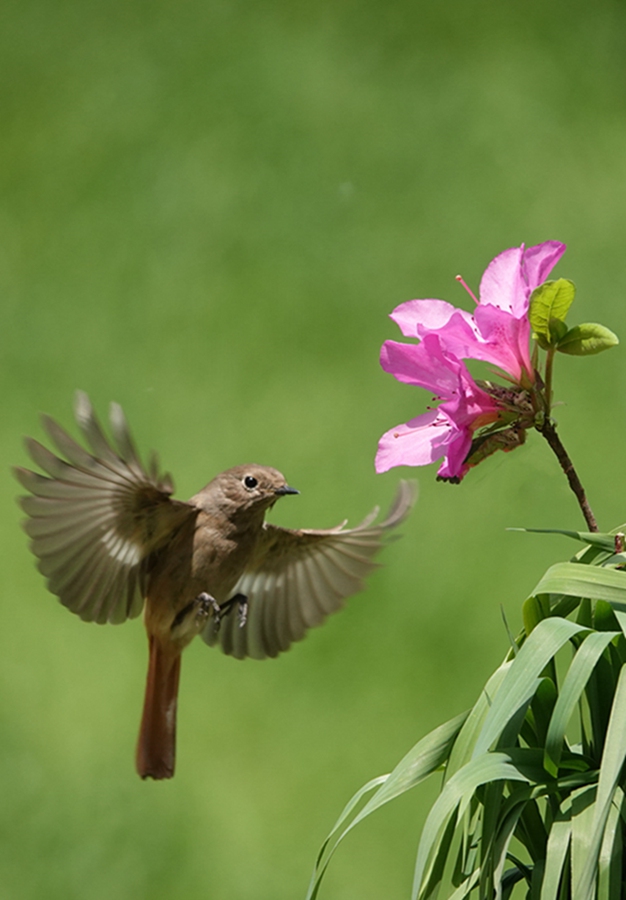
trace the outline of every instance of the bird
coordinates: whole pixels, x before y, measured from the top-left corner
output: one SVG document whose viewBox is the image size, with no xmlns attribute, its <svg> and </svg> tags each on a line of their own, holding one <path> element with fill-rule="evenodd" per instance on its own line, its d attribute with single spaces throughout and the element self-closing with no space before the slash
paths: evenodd
<svg viewBox="0 0 626 900">
<path fill-rule="evenodd" d="M 86 392 L 75 392 L 74 416 L 88 450 L 75 440 L 50 416 L 42 415 L 42 424 L 57 453 L 31 437 L 24 440 L 28 454 L 45 475 L 17 466 L 13 473 L 28 493 L 19 500 L 27 517 L 23 525 L 48 587 L 69 610 L 87 622 L 118 624 L 143 614 L 148 640 L 148 671 L 135 763 L 140 778 L 167 779 L 175 775 L 176 717 L 182 651 L 197 636 L 236 659 L 275 657 L 344 605 L 345 599 L 363 588 L 365 576 L 378 564 L 373 560 L 393 529 L 405 519 L 415 500 L 415 484 L 401 480 L 387 517 L 375 525 L 378 507 L 356 527 L 346 528 L 347 521 L 327 530 L 289 529 L 265 522 L 265 515 L 280 498 L 298 493 L 277 469 L 256 464 L 238 465 L 219 474 L 187 501 L 175 500 L 172 476 L 160 473 L 157 455 L 151 454 L 147 465 L 142 464 L 121 406 L 112 402 L 109 415 L 111 439 L 104 432 Z"/>
</svg>

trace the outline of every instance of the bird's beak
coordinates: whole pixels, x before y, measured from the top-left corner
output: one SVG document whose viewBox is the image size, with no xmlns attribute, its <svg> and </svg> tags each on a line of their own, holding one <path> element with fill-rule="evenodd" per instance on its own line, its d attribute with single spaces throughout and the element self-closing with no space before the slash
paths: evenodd
<svg viewBox="0 0 626 900">
<path fill-rule="evenodd" d="M 300 493 L 298 490 L 287 485 L 283 486 L 283 487 L 275 489 L 275 495 L 282 496 L 291 494 L 295 495 Z"/>
</svg>

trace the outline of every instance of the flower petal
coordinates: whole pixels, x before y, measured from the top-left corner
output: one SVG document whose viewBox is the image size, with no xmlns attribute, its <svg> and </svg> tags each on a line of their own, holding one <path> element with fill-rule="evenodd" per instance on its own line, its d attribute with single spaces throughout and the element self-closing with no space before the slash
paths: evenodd
<svg viewBox="0 0 626 900">
<path fill-rule="evenodd" d="M 522 266 L 523 247 L 516 247 L 505 250 L 490 262 L 482 277 L 480 284 L 480 305 L 489 305 L 503 309 L 518 317 L 526 313 L 528 299 L 525 281 L 523 277 Z"/>
<path fill-rule="evenodd" d="M 439 329 L 446 324 L 453 314 L 457 311 L 455 307 L 446 301 L 431 299 L 418 299 L 405 302 L 394 309 L 390 317 L 400 328 L 403 335 L 414 338 L 420 336 L 419 331 L 427 332 Z"/>
<path fill-rule="evenodd" d="M 390 341 L 386 341 L 381 348 L 380 361 L 382 368 L 393 375 L 401 382 L 416 385 L 431 391 L 438 397 L 451 398 L 459 388 L 458 370 L 462 364 L 457 360 L 450 360 L 443 354 L 439 340 L 436 336 L 427 336 L 424 341 L 416 345 Z"/>
<path fill-rule="evenodd" d="M 523 265 L 525 272 L 525 277 L 530 293 L 545 281 L 553 268 L 565 252 L 566 245 L 557 241 L 549 241 L 527 248 L 524 252 Z"/>
<path fill-rule="evenodd" d="M 484 273 L 480 285 L 480 304 L 494 306 L 510 312 L 519 319 L 527 314 L 530 295 L 535 288 L 544 282 L 553 268 L 566 250 L 566 245 L 556 241 L 549 241 L 527 248 L 523 246 L 505 250 L 491 261 Z"/>
<path fill-rule="evenodd" d="M 455 478 L 462 479 L 469 470 L 470 467 L 465 464 L 465 460 L 470 450 L 472 441 L 472 434 L 468 431 L 456 431 L 450 435 L 446 456 L 437 473 L 440 478 Z"/>
<path fill-rule="evenodd" d="M 523 368 L 530 375 L 532 371 L 529 348 L 530 324 L 526 316 L 518 318 L 508 312 L 487 304 L 477 306 L 474 315 L 482 341 L 477 347 L 473 357 L 496 365 L 519 381 Z"/>
<path fill-rule="evenodd" d="M 384 434 L 379 441 L 375 464 L 377 473 L 383 472 L 400 465 L 418 466 L 430 464 L 443 456 L 452 430 L 451 424 L 445 416 L 441 416 L 438 409 L 430 411 L 392 429 Z"/>
<path fill-rule="evenodd" d="M 418 326 L 418 333 L 420 338 L 425 339 L 429 334 L 436 335 L 439 339 L 447 354 L 451 354 L 460 360 L 473 358 L 482 359 L 480 353 L 483 342 L 474 317 L 465 311 L 453 308 L 453 313 L 446 323 L 435 329 L 429 331 L 427 326 Z"/>
</svg>

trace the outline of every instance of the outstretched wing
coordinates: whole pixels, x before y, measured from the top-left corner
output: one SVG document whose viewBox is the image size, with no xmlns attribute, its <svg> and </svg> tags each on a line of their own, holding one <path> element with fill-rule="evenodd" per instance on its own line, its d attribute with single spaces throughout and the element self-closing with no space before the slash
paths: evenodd
<svg viewBox="0 0 626 900">
<path fill-rule="evenodd" d="M 88 452 L 76 442 L 51 418 L 43 417 L 43 424 L 54 445 L 67 461 L 55 455 L 34 439 L 26 438 L 26 447 L 33 461 L 51 477 L 47 477 L 17 466 L 13 472 L 30 495 L 19 499 L 28 516 L 23 525 L 31 540 L 30 545 L 50 589 L 66 607 L 86 621 L 118 623 L 140 614 L 143 606 L 143 565 L 149 554 L 164 544 L 174 529 L 198 513 L 192 505 L 169 499 L 174 487 L 169 476 L 159 476 L 154 457 L 148 470 L 143 467 L 134 446 L 123 412 L 117 404 L 111 404 L 110 421 L 115 447 L 106 439 L 86 394 L 77 391 L 75 403 L 76 420 L 92 452 Z"/>
<path fill-rule="evenodd" d="M 378 507 L 356 528 L 345 529 L 345 522 L 331 530 L 292 530 L 266 524 L 252 560 L 235 587 L 233 594 L 243 594 L 248 600 L 247 620 L 241 628 L 236 611 L 230 612 L 222 618 L 218 629 L 212 617 L 201 636 L 210 645 L 219 644 L 224 652 L 239 658 L 252 657 L 258 659 L 275 656 L 303 637 L 308 629 L 323 622 L 326 617 L 342 607 L 346 598 L 362 589 L 365 576 L 378 565 L 372 560 L 384 544 L 388 532 L 403 521 L 413 504 L 416 493 L 414 483 L 401 481 L 394 501 L 386 519 L 378 524 L 372 524 L 378 513 Z"/>
</svg>

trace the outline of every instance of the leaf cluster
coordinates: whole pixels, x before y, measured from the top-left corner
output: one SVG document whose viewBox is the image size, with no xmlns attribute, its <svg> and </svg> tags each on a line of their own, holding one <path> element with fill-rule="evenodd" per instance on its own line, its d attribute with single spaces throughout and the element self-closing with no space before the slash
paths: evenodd
<svg viewBox="0 0 626 900">
<path fill-rule="evenodd" d="M 534 336 L 541 348 L 545 350 L 554 349 L 570 355 L 584 356 L 596 354 L 618 344 L 618 339 L 614 333 L 604 326 L 594 323 L 586 323 L 568 328 L 565 319 L 575 297 L 575 284 L 567 279 L 561 278 L 557 280 L 548 280 L 533 291 L 530 302 L 529 317 Z"/>
<path fill-rule="evenodd" d="M 624 765 L 626 754 L 626 578 L 623 536 L 564 532 L 586 544 L 573 561 L 551 566 L 524 605 L 524 630 L 514 641 L 502 665 L 492 674 L 473 707 L 425 736 L 389 774 L 367 783 L 349 802 L 320 850 L 306 900 L 314 900 L 331 857 L 344 837 L 373 811 L 431 776 L 442 775 L 441 791 L 428 816 L 418 846 L 412 900 L 430 900 L 441 893 L 449 900 L 508 898 L 518 883 L 532 900 L 623 900 L 626 820 Z"/>
</svg>

